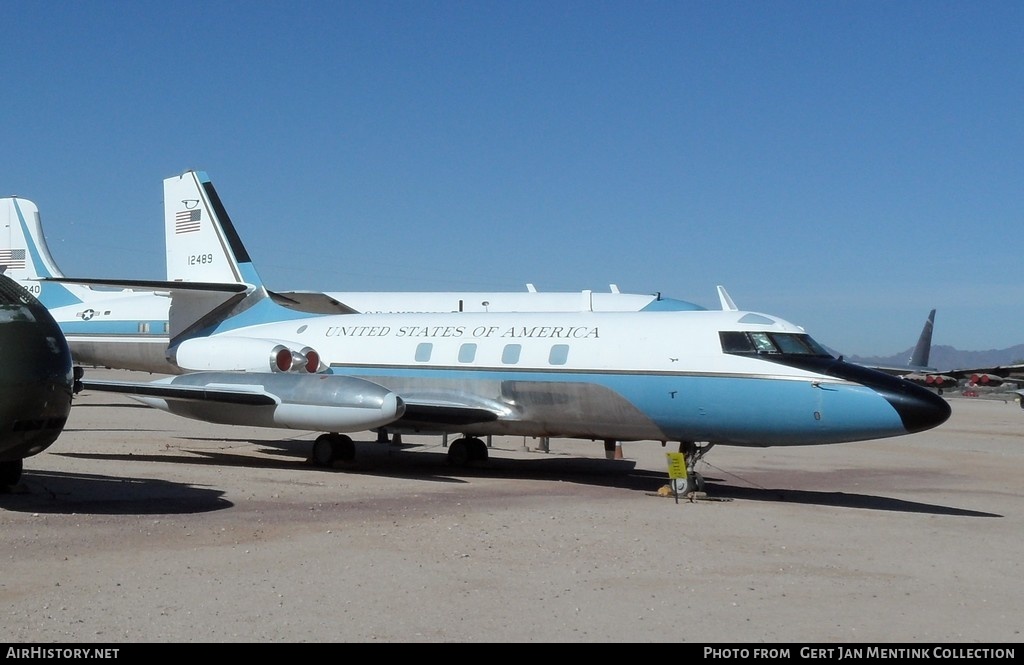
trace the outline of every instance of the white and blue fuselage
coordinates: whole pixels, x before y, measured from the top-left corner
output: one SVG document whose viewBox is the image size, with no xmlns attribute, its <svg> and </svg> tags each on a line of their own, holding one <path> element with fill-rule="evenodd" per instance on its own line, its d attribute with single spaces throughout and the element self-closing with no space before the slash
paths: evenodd
<svg viewBox="0 0 1024 665">
<path fill-rule="evenodd" d="M 897 436 L 933 427 L 948 418 L 949 406 L 943 399 L 910 383 L 833 358 L 799 327 L 778 318 L 752 312 L 711 310 L 633 313 L 602 312 L 536 313 L 388 314 L 297 318 L 269 323 L 252 323 L 268 313 L 256 307 L 185 343 L 186 369 L 220 369 L 196 363 L 200 357 L 223 358 L 223 347 L 247 340 L 283 341 L 296 349 L 315 350 L 321 372 L 363 379 L 395 391 L 407 405 L 401 425 L 414 430 L 430 430 L 463 408 L 495 414 L 493 418 L 464 422 L 462 430 L 475 435 L 498 434 L 628 440 L 703 441 L 745 446 L 810 445 Z"/>
</svg>

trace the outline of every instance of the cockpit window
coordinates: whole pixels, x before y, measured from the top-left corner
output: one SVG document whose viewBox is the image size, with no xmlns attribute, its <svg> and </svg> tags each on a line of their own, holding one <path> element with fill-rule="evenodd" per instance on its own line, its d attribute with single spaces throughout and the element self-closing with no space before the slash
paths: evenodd
<svg viewBox="0 0 1024 665">
<path fill-rule="evenodd" d="M 832 357 L 830 353 L 807 334 L 795 333 L 721 331 L 720 336 L 723 352 L 733 354 L 770 355 L 791 355 Z"/>
<path fill-rule="evenodd" d="M 762 354 L 766 353 L 771 354 L 780 352 L 772 340 L 767 333 L 748 333 L 749 336 L 757 352 Z"/>
</svg>

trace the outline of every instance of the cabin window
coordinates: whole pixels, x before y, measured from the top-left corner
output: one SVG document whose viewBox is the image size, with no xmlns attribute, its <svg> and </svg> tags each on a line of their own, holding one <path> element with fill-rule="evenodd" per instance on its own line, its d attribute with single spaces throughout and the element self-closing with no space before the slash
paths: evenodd
<svg viewBox="0 0 1024 665">
<path fill-rule="evenodd" d="M 505 364 L 515 364 L 519 362 L 522 348 L 520 344 L 508 344 L 503 349 L 501 361 Z"/>
<path fill-rule="evenodd" d="M 138 322 L 138 333 L 150 333 L 150 326 L 148 322 Z"/>
<path fill-rule="evenodd" d="M 549 363 L 552 365 L 566 365 L 569 348 L 570 346 L 563 344 L 552 345 L 549 355 Z"/>
<path fill-rule="evenodd" d="M 459 362 L 464 363 L 470 363 L 474 361 L 476 353 L 477 347 L 476 343 L 468 343 L 461 345 L 459 350 L 458 357 Z"/>
<path fill-rule="evenodd" d="M 428 362 L 431 358 L 433 343 L 421 343 L 416 346 L 415 359 L 418 362 Z"/>
</svg>

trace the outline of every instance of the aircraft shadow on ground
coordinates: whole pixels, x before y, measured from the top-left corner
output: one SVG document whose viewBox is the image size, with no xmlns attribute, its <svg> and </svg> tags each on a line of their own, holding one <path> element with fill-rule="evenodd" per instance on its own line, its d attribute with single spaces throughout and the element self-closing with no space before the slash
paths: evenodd
<svg viewBox="0 0 1024 665">
<path fill-rule="evenodd" d="M 909 501 L 889 497 L 855 493 L 833 492 L 790 489 L 778 489 L 741 487 L 707 482 L 707 494 L 716 498 L 758 501 L 767 501 L 870 510 L 968 517 L 1004 517 L 999 514 L 964 509 L 947 506 Z"/>
<path fill-rule="evenodd" d="M 488 460 L 457 467 L 448 463 L 447 450 L 442 447 L 424 449 L 420 444 L 402 444 L 356 441 L 357 456 L 353 461 L 338 462 L 331 468 L 313 467 L 308 458 L 312 442 L 304 440 L 265 440 L 189 437 L 178 440 L 212 442 L 253 447 L 250 453 L 240 454 L 224 450 L 182 449 L 182 454 L 153 454 L 54 453 L 70 457 L 98 460 L 210 465 L 245 468 L 307 470 L 312 473 L 344 473 L 445 483 L 467 483 L 473 478 L 497 477 L 526 480 L 548 480 L 653 493 L 669 483 L 667 473 L 636 468 L 633 461 L 539 453 L 537 459 L 514 459 L 501 456 L 501 450 L 493 451 Z M 709 500 L 726 501 L 736 500 L 791 503 L 868 510 L 970 517 L 1003 517 L 997 514 L 860 493 L 738 486 L 705 474 L 706 494 Z"/>
<path fill-rule="evenodd" d="M 233 503 L 223 498 L 223 490 L 147 478 L 127 478 L 88 474 L 45 471 L 26 469 L 20 483 L 16 486 L 0 493 L 0 509 L 22 512 L 57 514 L 130 515 L 172 514 L 190 514 L 222 510 L 232 507 Z"/>
</svg>

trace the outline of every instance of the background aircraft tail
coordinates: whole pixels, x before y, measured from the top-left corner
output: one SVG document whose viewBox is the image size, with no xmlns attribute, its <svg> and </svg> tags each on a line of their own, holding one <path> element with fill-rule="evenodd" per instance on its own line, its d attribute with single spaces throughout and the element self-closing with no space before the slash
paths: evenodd
<svg viewBox="0 0 1024 665">
<path fill-rule="evenodd" d="M 0 222 L 4 226 L 0 231 L 0 267 L 3 273 L 16 281 L 50 309 L 84 302 L 90 299 L 106 297 L 80 285 L 40 281 L 39 279 L 63 276 L 52 256 L 44 239 L 38 207 L 30 200 L 18 197 L 0 198 Z"/>
<path fill-rule="evenodd" d="M 932 309 L 924 325 L 909 362 L 909 366 L 915 368 L 927 368 L 929 365 L 935 314 L 936 310 Z"/>
</svg>

